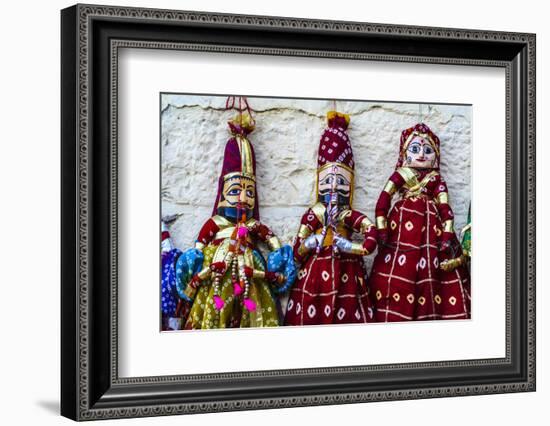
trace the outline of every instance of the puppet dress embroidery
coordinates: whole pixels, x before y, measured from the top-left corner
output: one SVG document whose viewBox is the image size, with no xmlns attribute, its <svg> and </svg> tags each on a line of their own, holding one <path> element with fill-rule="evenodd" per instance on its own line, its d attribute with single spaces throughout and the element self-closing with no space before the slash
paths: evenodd
<svg viewBox="0 0 550 426">
<path fill-rule="evenodd" d="M 321 137 L 319 145 L 317 177 L 317 203 L 307 210 L 303 216 L 293 249 L 296 262 L 300 265 L 295 286 L 290 290 L 284 325 L 344 324 L 351 323 L 365 323 L 373 320 L 373 312 L 368 293 L 365 267 L 363 257 L 373 252 L 376 247 L 376 227 L 365 215 L 351 208 L 353 193 L 354 171 L 354 158 L 347 130 L 349 123 L 349 116 L 332 110 L 327 115 L 328 125 Z M 360 234 L 362 242 L 352 241 L 353 233 Z"/>
<path fill-rule="evenodd" d="M 332 232 L 329 230 L 323 245 L 319 252 L 312 252 L 306 259 L 298 271 L 297 280 L 290 293 L 285 320 L 285 325 L 341 324 L 353 323 L 364 323 L 373 321 L 373 309 L 369 298 L 365 268 L 362 254 L 342 253 L 335 254 L 332 243 Z M 319 203 L 305 213 L 302 219 L 302 224 L 309 228 L 313 234 L 319 235 L 325 223 L 326 214 L 326 207 Z M 367 217 L 358 212 L 350 210 L 341 213 L 338 222 L 338 228 L 342 234 L 349 235 L 353 232 L 360 232 L 359 224 Z M 298 252 L 299 238 L 295 246 L 295 253 Z"/>
<path fill-rule="evenodd" d="M 250 114 L 243 114 L 241 109 L 239 115 L 228 123 L 232 137 L 226 142 L 221 173 L 218 182 L 218 189 L 212 217 L 203 225 L 194 247 L 183 252 L 176 263 L 176 288 L 181 301 L 190 310 L 184 329 L 198 329 L 276 326 L 280 324 L 280 316 L 277 307 L 276 294 L 285 291 L 295 280 L 295 269 L 291 246 L 283 246 L 267 226 L 261 223 L 256 184 L 256 164 L 254 150 L 247 136 L 254 128 L 254 122 Z M 264 243 L 270 250 L 267 264 L 258 248 L 258 243 Z"/>
<path fill-rule="evenodd" d="M 267 327 L 279 325 L 279 318 L 274 294 L 265 278 L 251 277 L 248 298 L 256 305 L 254 310 L 243 309 L 242 298 L 242 293 L 236 295 L 232 277 L 232 271 L 229 267 L 222 275 L 220 279 L 220 288 L 216 291 L 212 277 L 202 282 L 198 290 L 189 316 L 185 325 L 185 329 L 235 328 L 242 327 Z M 235 225 L 226 220 L 222 217 L 216 216 L 205 226 L 209 228 L 218 228 L 217 234 L 223 236 L 219 238 L 215 237 L 203 250 L 204 258 L 203 268 L 209 269 L 213 263 L 225 257 L 231 242 L 231 238 Z M 249 239 L 249 245 L 243 249 L 242 255 L 246 262 L 252 266 L 254 271 L 266 272 L 266 263 L 261 253 L 253 248 L 252 239 Z M 215 305 L 215 299 L 216 293 L 225 303 L 219 311 Z M 248 228 L 256 229 L 260 225 L 253 219 L 247 223 Z M 257 236 L 251 233 L 251 237 L 255 238 Z M 230 235 L 224 239 L 223 235 Z"/>
<path fill-rule="evenodd" d="M 379 245 L 369 280 L 369 284 L 375 305 L 376 319 L 381 322 L 394 321 L 444 319 L 465 319 L 470 317 L 470 281 L 469 274 L 463 263 L 455 260 L 462 257 L 461 247 L 453 228 L 453 213 L 449 204 L 447 186 L 437 167 L 422 169 L 401 166 L 400 161 L 396 170 L 390 178 L 379 198 L 376 209 L 378 231 L 381 236 L 386 232 L 387 238 Z M 439 162 L 439 140 L 423 123 L 402 132 L 401 148 L 413 133 L 417 132 L 430 140 L 437 153 L 437 166 Z M 397 193 L 401 196 L 388 213 L 391 197 Z"/>
</svg>

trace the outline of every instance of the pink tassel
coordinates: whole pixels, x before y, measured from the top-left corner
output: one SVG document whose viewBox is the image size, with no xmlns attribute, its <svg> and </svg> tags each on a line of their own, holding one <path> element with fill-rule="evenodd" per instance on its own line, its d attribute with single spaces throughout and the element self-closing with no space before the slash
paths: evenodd
<svg viewBox="0 0 550 426">
<path fill-rule="evenodd" d="M 238 236 L 239 238 L 243 238 L 247 236 L 248 232 L 248 228 L 245 226 L 240 226 L 238 229 Z"/>
<path fill-rule="evenodd" d="M 242 288 L 239 283 L 234 283 L 233 285 L 234 291 L 234 295 L 236 296 L 238 296 L 243 293 L 241 292 L 243 291 Z"/>
<path fill-rule="evenodd" d="M 248 311 L 255 311 L 256 309 L 256 304 L 253 300 L 249 299 L 245 299 L 243 303 Z"/>
<path fill-rule="evenodd" d="M 213 298 L 216 309 L 219 311 L 223 308 L 225 304 L 223 300 L 220 296 L 216 295 Z"/>
</svg>

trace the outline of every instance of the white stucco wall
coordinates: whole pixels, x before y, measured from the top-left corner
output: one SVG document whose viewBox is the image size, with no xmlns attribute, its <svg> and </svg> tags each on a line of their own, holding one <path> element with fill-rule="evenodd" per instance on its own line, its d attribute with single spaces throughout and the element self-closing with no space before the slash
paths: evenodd
<svg viewBox="0 0 550 426">
<path fill-rule="evenodd" d="M 458 232 L 465 224 L 471 195 L 471 107 L 460 105 L 427 105 L 394 103 L 337 101 L 337 110 L 351 115 L 350 126 L 348 130 L 356 162 L 354 208 L 365 213 L 374 221 L 374 209 L 379 194 L 395 167 L 401 131 L 422 120 L 440 137 L 442 145 L 441 171 L 448 184 L 451 205 L 456 216 L 455 223 Z M 162 216 L 177 215 L 170 229 L 175 245 L 182 249 L 192 246 L 200 228 L 212 212 L 225 144 L 229 136 L 226 123 L 236 112 L 225 110 L 225 97 L 162 94 L 161 103 L 162 183 Z M 301 216 L 314 199 L 314 189 L 318 143 L 326 122 L 326 112 L 334 108 L 334 101 L 261 98 L 248 98 L 256 120 L 256 129 L 249 137 L 256 151 L 258 189 L 261 219 L 285 242 L 290 242 L 297 230 Z"/>
</svg>

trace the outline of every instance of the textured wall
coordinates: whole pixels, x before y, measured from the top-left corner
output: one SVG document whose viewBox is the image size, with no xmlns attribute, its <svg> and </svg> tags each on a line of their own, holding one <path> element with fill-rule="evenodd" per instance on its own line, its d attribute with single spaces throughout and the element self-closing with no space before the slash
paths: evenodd
<svg viewBox="0 0 550 426">
<path fill-rule="evenodd" d="M 455 229 L 459 230 L 465 225 L 471 193 L 470 169 L 471 165 L 471 106 L 428 105 L 372 102 L 351 102 L 337 101 L 337 110 L 351 115 L 349 133 L 356 162 L 354 208 L 365 213 L 374 221 L 374 210 L 378 195 L 394 169 L 398 151 L 400 132 L 422 120 L 440 137 L 442 144 L 441 172 L 448 183 L 451 205 L 455 213 Z M 162 185 L 162 216 L 178 215 L 170 228 L 175 245 L 183 249 L 191 246 L 202 224 L 211 216 L 225 143 L 229 136 L 226 123 L 236 112 L 225 111 L 225 97 L 170 95 L 164 94 L 161 101 Z M 314 189 L 318 143 L 326 122 L 325 114 L 334 107 L 333 101 L 260 98 L 250 98 L 249 103 L 255 112 L 256 128 L 250 137 L 256 151 L 258 188 L 261 219 L 285 242 L 289 242 L 297 230 L 301 216 L 314 199 Z"/>
</svg>

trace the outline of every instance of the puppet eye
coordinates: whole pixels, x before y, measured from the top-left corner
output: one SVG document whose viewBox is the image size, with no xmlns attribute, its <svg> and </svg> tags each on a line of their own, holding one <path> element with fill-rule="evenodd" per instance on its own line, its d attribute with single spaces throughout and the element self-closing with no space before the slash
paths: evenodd
<svg viewBox="0 0 550 426">
<path fill-rule="evenodd" d="M 425 145 L 424 148 L 424 153 L 427 154 L 432 154 L 434 151 L 432 147 L 428 145 Z"/>
<path fill-rule="evenodd" d="M 331 184 L 332 182 L 332 177 L 333 176 L 329 175 L 324 179 L 323 183 L 326 184 Z"/>
<path fill-rule="evenodd" d="M 241 190 L 236 188 L 234 189 L 232 189 L 228 191 L 228 195 L 231 196 L 236 196 L 240 194 Z"/>
<path fill-rule="evenodd" d="M 254 198 L 254 194 L 255 195 L 253 190 L 247 190 L 246 193 L 248 198 Z"/>
<path fill-rule="evenodd" d="M 420 153 L 420 145 L 418 144 L 413 144 L 409 147 L 409 151 L 414 154 L 416 154 Z"/>
</svg>

